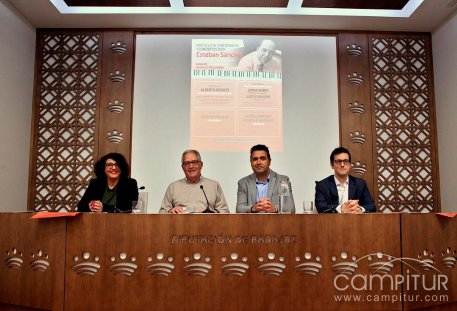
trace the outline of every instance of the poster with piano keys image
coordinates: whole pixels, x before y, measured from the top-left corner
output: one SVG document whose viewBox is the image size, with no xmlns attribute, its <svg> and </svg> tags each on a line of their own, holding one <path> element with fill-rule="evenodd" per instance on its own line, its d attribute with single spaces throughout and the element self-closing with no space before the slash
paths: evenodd
<svg viewBox="0 0 457 311">
<path fill-rule="evenodd" d="M 282 151 L 283 147 L 282 94 L 282 81 L 281 52 L 272 40 L 236 39 L 192 39 L 192 46 L 191 91 L 190 114 L 190 147 L 203 151 L 246 151 L 253 145 L 260 143 L 268 145 L 271 151 Z"/>
</svg>

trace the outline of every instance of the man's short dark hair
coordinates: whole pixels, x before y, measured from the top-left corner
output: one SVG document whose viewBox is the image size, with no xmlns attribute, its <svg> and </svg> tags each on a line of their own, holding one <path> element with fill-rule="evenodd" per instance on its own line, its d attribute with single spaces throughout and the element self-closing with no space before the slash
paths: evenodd
<svg viewBox="0 0 457 311">
<path fill-rule="evenodd" d="M 351 163 L 351 155 L 348 149 L 347 149 L 343 147 L 338 147 L 333 150 L 330 156 L 330 163 L 333 163 L 334 160 L 334 156 L 340 154 L 345 153 L 349 155 L 349 160 Z"/>
<path fill-rule="evenodd" d="M 254 146 L 253 146 L 250 151 L 250 155 L 252 156 L 252 153 L 255 151 L 265 151 L 267 154 L 269 160 L 271 160 L 269 149 L 266 145 L 259 144 Z"/>
<path fill-rule="evenodd" d="M 125 158 L 122 154 L 116 153 L 108 153 L 101 158 L 95 163 L 94 168 L 95 173 L 98 179 L 107 179 L 105 172 L 105 164 L 107 159 L 111 159 L 115 161 L 118 166 L 120 170 L 120 179 L 122 179 L 128 177 L 129 173 L 129 167 L 127 162 Z"/>
</svg>

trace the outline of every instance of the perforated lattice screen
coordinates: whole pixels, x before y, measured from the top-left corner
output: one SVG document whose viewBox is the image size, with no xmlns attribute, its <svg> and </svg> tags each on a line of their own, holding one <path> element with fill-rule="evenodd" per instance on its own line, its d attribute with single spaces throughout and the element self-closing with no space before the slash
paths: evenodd
<svg viewBox="0 0 457 311">
<path fill-rule="evenodd" d="M 99 53 L 99 35 L 58 34 L 42 35 L 43 41 L 41 51 L 41 65 L 38 72 L 39 80 L 39 102 L 35 136 L 35 158 L 34 186 L 32 186 L 34 210 L 60 211 L 73 210 L 78 202 L 91 177 L 96 143 L 95 139 L 97 76 Z"/>
<path fill-rule="evenodd" d="M 433 171 L 432 124 L 433 114 L 430 91 L 427 80 L 430 74 L 427 64 L 426 42 L 422 39 L 408 38 L 372 38 L 373 75 L 375 120 L 377 165 L 377 181 L 379 210 L 384 212 L 395 211 L 403 211 L 426 212 L 433 210 L 435 203 L 433 193 Z"/>
</svg>

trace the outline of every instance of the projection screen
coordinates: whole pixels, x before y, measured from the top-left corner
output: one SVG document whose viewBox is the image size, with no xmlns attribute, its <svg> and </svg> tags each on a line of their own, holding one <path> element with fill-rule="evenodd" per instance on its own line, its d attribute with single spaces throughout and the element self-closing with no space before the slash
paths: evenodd
<svg viewBox="0 0 457 311">
<path fill-rule="evenodd" d="M 302 212 L 303 200 L 313 200 L 315 181 L 332 174 L 328 158 L 332 149 L 338 146 L 339 136 L 336 39 L 332 36 L 175 35 L 143 34 L 136 37 L 132 142 L 132 167 L 131 174 L 148 193 L 148 213 L 157 213 L 168 184 L 184 177 L 180 164 L 182 151 L 191 148 L 200 150 L 204 165 L 201 175 L 218 181 L 221 185 L 231 212 L 235 212 L 237 187 L 237 180 L 252 173 L 249 160 L 249 150 L 251 146 L 260 143 L 270 147 L 272 160 L 271 169 L 290 177 L 297 211 Z M 257 54 L 262 46 L 273 42 L 270 64 L 259 70 L 245 67 L 250 54 Z"/>
</svg>

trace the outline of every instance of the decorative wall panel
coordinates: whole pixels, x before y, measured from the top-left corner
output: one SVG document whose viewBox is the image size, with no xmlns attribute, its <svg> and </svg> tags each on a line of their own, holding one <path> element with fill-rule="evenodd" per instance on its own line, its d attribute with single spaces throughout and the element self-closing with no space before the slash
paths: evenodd
<svg viewBox="0 0 457 311">
<path fill-rule="evenodd" d="M 41 33 L 38 48 L 37 84 L 35 93 L 33 149 L 33 160 L 32 165 L 29 209 L 41 211 L 65 211 L 74 209 L 77 203 L 91 178 L 93 164 L 97 145 L 96 124 L 97 108 L 96 101 L 98 89 L 99 55 L 99 49 L 100 35 L 95 33 L 65 33 Z"/>
<path fill-rule="evenodd" d="M 419 34 L 338 33 L 338 63 L 339 85 L 340 144 L 348 148 L 352 154 L 352 174 L 365 179 L 375 199 L 378 210 L 382 212 L 405 211 L 423 212 L 439 211 L 439 190 L 430 36 Z M 39 31 L 38 36 L 32 154 L 29 190 L 29 209 L 44 211 L 61 211 L 74 210 L 92 175 L 93 164 L 101 156 L 109 152 L 120 152 L 129 160 L 131 147 L 132 111 L 135 31 L 60 31 Z"/>
<path fill-rule="evenodd" d="M 357 177 L 363 178 L 366 181 L 372 195 L 376 192 L 374 188 L 374 179 L 373 174 L 374 170 L 372 154 L 372 111 L 370 99 L 370 78 L 369 63 L 368 38 L 367 34 L 353 34 L 346 33 L 338 35 L 338 54 L 340 105 L 339 111 L 340 121 L 340 143 L 351 152 L 352 167 L 351 174 Z"/>
<path fill-rule="evenodd" d="M 101 68 L 100 121 L 99 157 L 111 152 L 117 152 L 123 154 L 129 162 L 131 145 L 132 111 L 133 78 L 134 34 L 132 31 L 109 31 L 103 33 L 103 52 L 101 62 Z"/>
<path fill-rule="evenodd" d="M 428 36 L 405 36 L 384 35 L 371 37 L 371 50 L 373 81 L 373 94 L 375 125 L 375 152 L 377 168 L 377 174 L 376 183 L 378 208 L 384 212 L 394 212 L 398 211 L 413 212 L 422 212 L 439 211 L 439 194 L 437 182 L 437 174 L 435 128 L 434 120 L 435 114 L 433 98 L 432 71 L 430 56 L 430 41 Z"/>
</svg>

